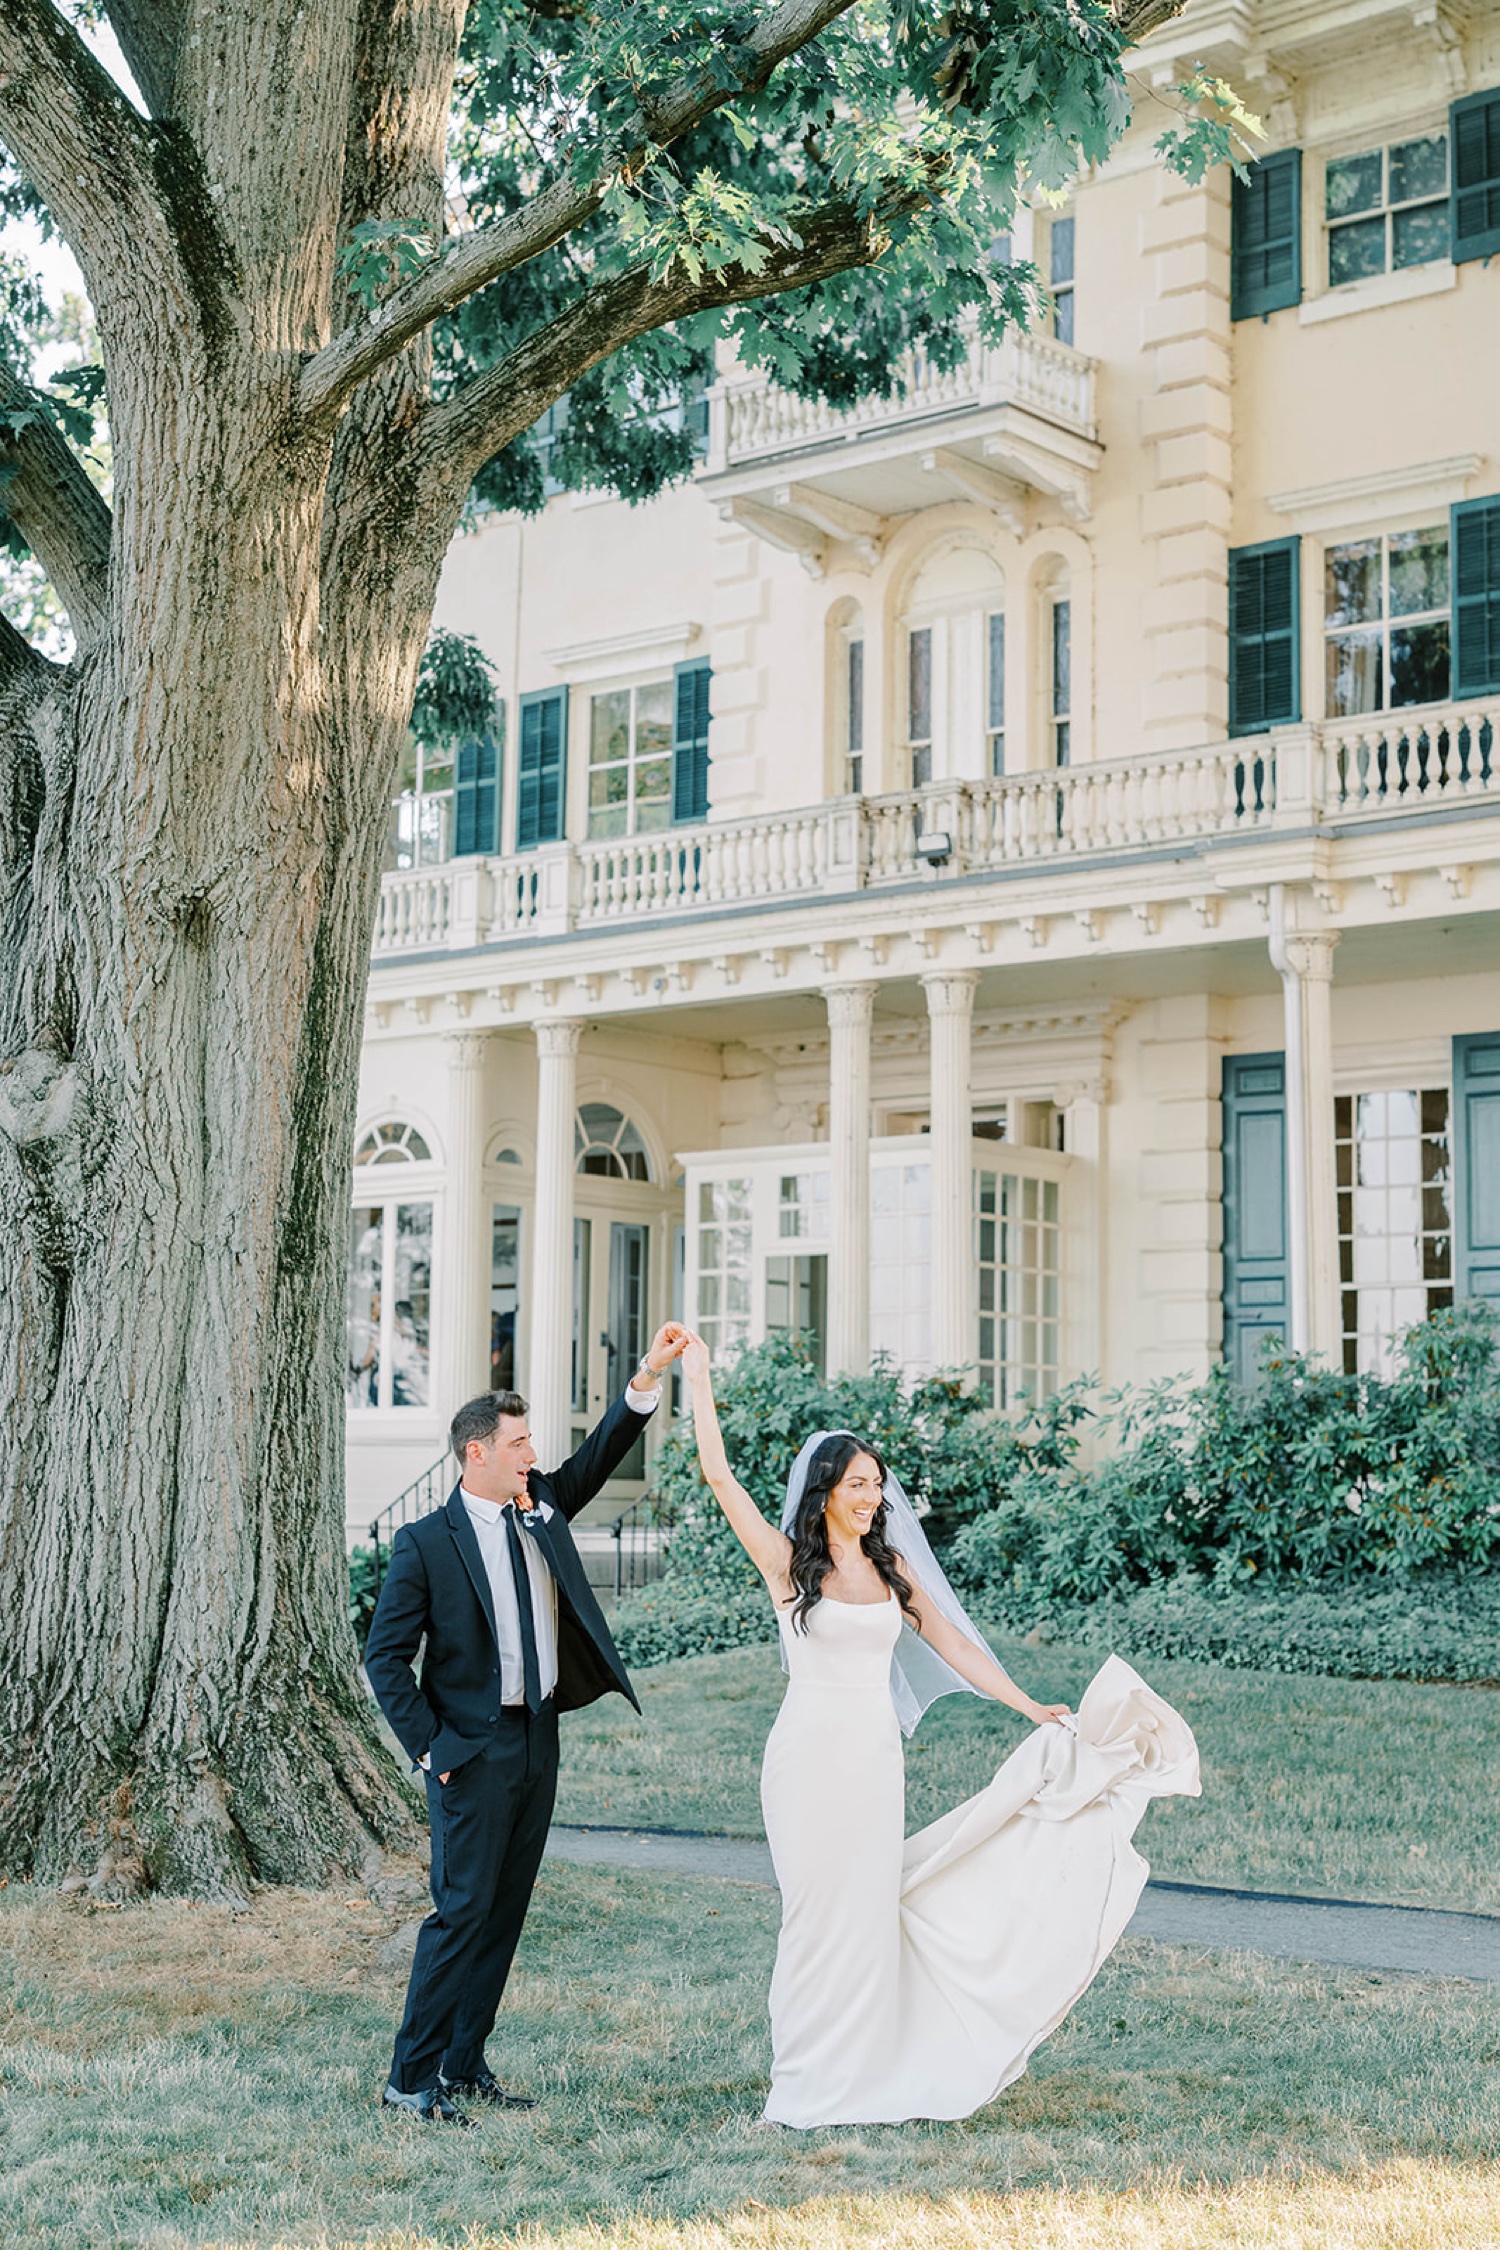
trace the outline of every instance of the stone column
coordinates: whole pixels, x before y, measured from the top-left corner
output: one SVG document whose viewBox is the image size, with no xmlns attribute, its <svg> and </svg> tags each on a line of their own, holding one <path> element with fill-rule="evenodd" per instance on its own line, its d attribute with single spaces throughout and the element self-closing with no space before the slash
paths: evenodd
<svg viewBox="0 0 1500 2250">
<path fill-rule="evenodd" d="M 934 972 L 922 977 L 930 1024 L 930 1136 L 932 1171 L 932 1350 L 935 1366 L 945 1369 L 971 1365 L 975 1356 L 976 1297 L 971 1172 L 972 1112 L 971 1077 L 971 1023 L 977 972 Z"/>
<path fill-rule="evenodd" d="M 489 1386 L 489 1294 L 491 1218 L 483 1188 L 484 1075 L 487 1035 L 480 1031 L 464 1031 L 444 1036 L 448 1075 L 448 1184 L 446 1204 L 445 1347 L 441 1378 L 451 1410 Z"/>
<path fill-rule="evenodd" d="M 1108 1298 L 1108 1255 L 1104 1189 L 1106 1082 L 1101 1078 L 1057 1087 L 1052 1098 L 1064 1117 L 1064 1148 L 1073 1161 L 1063 1189 L 1062 1290 L 1063 1377 L 1082 1372 L 1102 1376 L 1104 1364 L 1104 1316 Z"/>
<path fill-rule="evenodd" d="M 831 1253 L 828 1298 L 828 1369 L 832 1375 L 867 1371 L 870 1351 L 870 1153 L 871 1023 L 876 985 L 866 982 L 829 987 L 826 996 L 830 1032 L 829 1131 L 831 1165 Z"/>
<path fill-rule="evenodd" d="M 1339 1276 L 1331 1000 L 1332 959 L 1338 932 L 1303 932 L 1287 928 L 1287 902 L 1279 884 L 1272 889 L 1271 959 L 1283 982 L 1287 1113 L 1287 1200 L 1292 1347 L 1337 1368 L 1342 1361 L 1342 1326 Z"/>
<path fill-rule="evenodd" d="M 577 1020 L 556 1020 L 535 1025 L 538 1062 L 535 1193 L 532 1217 L 526 1381 L 533 1438 L 542 1468 L 552 1470 L 567 1457 L 571 1415 L 572 1253 L 577 1054 L 582 1026 Z"/>
</svg>

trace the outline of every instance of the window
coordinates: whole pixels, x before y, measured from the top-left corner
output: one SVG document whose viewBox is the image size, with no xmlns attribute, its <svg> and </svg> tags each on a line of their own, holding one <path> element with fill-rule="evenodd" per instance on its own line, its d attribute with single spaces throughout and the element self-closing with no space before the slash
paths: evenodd
<svg viewBox="0 0 1500 2250">
<path fill-rule="evenodd" d="M 1050 602 L 1049 639 L 1049 679 L 1050 747 L 1053 764 L 1061 769 L 1069 766 L 1071 747 L 1071 601 L 1066 596 L 1052 595 Z"/>
<path fill-rule="evenodd" d="M 1072 216 L 1053 218 L 1049 230 L 1048 282 L 1053 304 L 1053 333 L 1056 339 L 1070 345 L 1075 342 L 1074 301 L 1075 221 Z"/>
<path fill-rule="evenodd" d="M 424 1163 L 431 1160 L 428 1144 L 414 1126 L 400 1121 L 378 1125 L 364 1136 L 358 1144 L 354 1159 L 355 1165 L 406 1163 Z"/>
<path fill-rule="evenodd" d="M 651 1175 L 647 1148 L 636 1126 L 614 1106 L 602 1103 L 590 1103 L 580 1106 L 575 1119 L 575 1169 L 579 1174 L 649 1182 Z"/>
<path fill-rule="evenodd" d="M 912 630 L 908 637 L 908 740 L 912 788 L 928 787 L 933 777 L 933 634 L 930 625 Z"/>
<path fill-rule="evenodd" d="M 517 1389 L 517 1334 L 519 1303 L 521 1210 L 516 1206 L 496 1204 L 492 1207 L 490 1298 L 490 1389 Z"/>
<path fill-rule="evenodd" d="M 1325 172 L 1325 210 L 1328 245 L 1328 280 L 1331 287 L 1445 258 L 1450 248 L 1447 135 L 1440 132 L 1328 161 Z"/>
<path fill-rule="evenodd" d="M 843 643 L 843 694 L 842 707 L 844 758 L 844 786 L 847 793 L 858 795 L 863 791 L 864 709 L 864 640 L 854 636 Z"/>
<path fill-rule="evenodd" d="M 1301 151 L 1287 150 L 1271 153 L 1247 168 L 1245 178 L 1234 178 L 1231 189 L 1231 317 L 1236 320 L 1255 317 L 1301 302 Z"/>
<path fill-rule="evenodd" d="M 1023 1393 L 1037 1399 L 1052 1395 L 1059 1386 L 1061 1365 L 1061 1267 L 1060 1193 L 1057 1181 L 979 1168 L 974 1174 L 978 1308 L 978 1355 L 981 1383 L 996 1407 L 1013 1406 Z"/>
<path fill-rule="evenodd" d="M 1452 1302 L 1452 1223 L 1449 1183 L 1449 1096 L 1446 1087 L 1340 1096 L 1335 1103 L 1339 1237 L 1345 1373 L 1393 1373 L 1397 1339 L 1405 1329 Z"/>
<path fill-rule="evenodd" d="M 360 1205 L 353 1211 L 347 1299 L 347 1400 L 351 1409 L 428 1407 L 430 1400 L 430 1324 L 433 1230 L 431 1201 Z"/>
<path fill-rule="evenodd" d="M 437 747 L 425 745 L 409 734 L 402 752 L 391 812 L 385 863 L 387 870 L 402 870 L 438 864 L 448 859 L 452 850 L 454 775 L 454 755 L 452 743 Z"/>
<path fill-rule="evenodd" d="M 926 1160 L 914 1163 L 883 1163 L 871 1167 L 871 1341 L 874 1354 L 885 1354 L 909 1369 L 931 1363 L 931 1166 Z"/>
<path fill-rule="evenodd" d="M 697 1327 L 714 1353 L 730 1351 L 749 1341 L 752 1248 L 751 1183 L 747 1177 L 699 1182 L 697 1222 Z"/>
<path fill-rule="evenodd" d="M 1229 723 L 1231 736 L 1257 733 L 1273 725 L 1300 718 L 1300 685 L 1298 644 L 1300 543 L 1296 536 L 1232 551 L 1229 558 Z"/>
<path fill-rule="evenodd" d="M 524 850 L 561 841 L 564 835 L 568 692 L 566 686 L 520 697 L 517 822 L 517 849 Z"/>
<path fill-rule="evenodd" d="M 489 853 L 499 850 L 500 784 L 500 751 L 496 737 L 487 734 L 462 740 L 457 749 L 451 848 L 455 857 Z"/>
<path fill-rule="evenodd" d="M 1005 618 L 1003 612 L 991 612 L 986 621 L 987 659 L 986 702 L 987 772 L 992 777 L 1002 777 L 1006 769 L 1005 758 Z"/>
<path fill-rule="evenodd" d="M 829 1233 L 830 1219 L 830 1174 L 824 1171 L 781 1176 L 779 1186 L 779 1234 L 782 1239 L 826 1239 Z"/>
<path fill-rule="evenodd" d="M 801 1340 L 820 1376 L 825 1370 L 825 1342 L 827 1330 L 827 1254 L 812 1255 L 771 1257 L 766 1260 L 766 1325 L 768 1333 L 782 1333 Z"/>
<path fill-rule="evenodd" d="M 592 698 L 589 759 L 588 834 L 592 837 L 616 837 L 666 828 L 672 820 L 673 682 L 661 680 L 605 693 Z"/>
<path fill-rule="evenodd" d="M 1325 550 L 1325 671 L 1327 716 L 1346 716 L 1445 700 L 1449 692 L 1449 583 L 1447 526 L 1439 525 L 1427 529 L 1368 538 Z"/>
</svg>

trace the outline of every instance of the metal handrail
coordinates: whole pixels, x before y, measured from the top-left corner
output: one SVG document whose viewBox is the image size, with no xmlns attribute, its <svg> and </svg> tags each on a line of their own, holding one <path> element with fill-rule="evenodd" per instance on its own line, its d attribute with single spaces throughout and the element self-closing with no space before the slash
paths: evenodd
<svg viewBox="0 0 1500 2250">
<path fill-rule="evenodd" d="M 444 1502 L 451 1470 L 449 1454 L 445 1453 L 432 1463 L 372 1521 L 368 1534 L 374 1555 L 375 1590 L 378 1598 L 384 1575 L 382 1548 L 390 1549 L 396 1531 L 403 1525 L 431 1512 Z"/>
</svg>

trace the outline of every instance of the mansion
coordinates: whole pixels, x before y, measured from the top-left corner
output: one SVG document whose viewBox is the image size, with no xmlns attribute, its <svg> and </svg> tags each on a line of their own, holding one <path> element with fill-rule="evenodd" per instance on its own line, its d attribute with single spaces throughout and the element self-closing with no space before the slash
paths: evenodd
<svg viewBox="0 0 1500 2250">
<path fill-rule="evenodd" d="M 1254 1364 L 1271 1334 L 1351 1370 L 1386 1366 L 1399 1330 L 1441 1304 L 1500 1295 L 1500 15 L 1498 0 L 1194 0 L 1131 58 L 1136 86 L 1169 90 L 1199 62 L 1230 80 L 1269 135 L 1246 181 L 1177 178 L 1154 150 L 1172 113 L 1143 92 L 1126 140 L 1059 205 L 1022 214 L 1011 242 L 1050 287 L 1047 322 L 942 372 L 914 353 L 898 395 L 839 410 L 793 398 L 726 360 L 706 398 L 696 475 L 649 505 L 558 492 L 537 518 L 492 515 L 450 552 L 437 621 L 479 640 L 499 678 L 504 727 L 445 756 L 413 747 L 393 816 L 365 1023 L 350 1269 L 348 1517 L 354 1535 L 441 1455 L 453 1407 L 489 1382 L 522 1388 L 548 1465 L 623 1384 L 656 1323 L 684 1315 L 723 1353 L 792 1330 L 834 1371 L 886 1354 L 909 1370 L 963 1367 L 1002 1408 L 1088 1371 L 1110 1384 Z M 660 1430 L 648 1428 L 612 1505 L 642 1491 Z"/>
</svg>

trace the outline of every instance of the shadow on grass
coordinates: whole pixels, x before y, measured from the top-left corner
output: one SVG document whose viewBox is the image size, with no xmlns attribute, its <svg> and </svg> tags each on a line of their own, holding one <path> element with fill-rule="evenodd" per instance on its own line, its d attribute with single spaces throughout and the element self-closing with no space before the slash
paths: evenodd
<svg viewBox="0 0 1500 2250">
<path fill-rule="evenodd" d="M 1435 2245 L 1500 2239 L 1461 2231 L 1476 2197 L 1500 2213 L 1491 2168 L 1500 2163 L 1500 1991 L 1413 1979 L 1378 1979 L 1128 1942 L 1020 2082 L 969 2122 L 796 2135 L 758 2126 L 769 2058 L 763 2006 L 775 1935 L 775 1899 L 741 1886 L 548 1866 L 490 2059 L 543 2098 L 532 2118 L 490 2117 L 465 2137 L 382 2116 L 375 2107 L 404 1980 L 378 1953 L 412 1909 L 365 1894 L 262 1893 L 249 1915 L 163 1902 L 105 1912 L 16 1888 L 0 1898 L 7 1986 L 0 2026 L 0 2239 L 48 2250 L 109 2246 L 457 2243 L 469 2238 L 606 2245 L 784 2244 L 790 2250 L 856 2243 L 1300 2242 L 1323 2235 L 1058 2233 L 1077 2185 L 1138 2212 L 1196 2211 L 1271 2208 L 1295 2177 L 1325 2184 L 1329 2213 L 1370 2166 L 1406 2165 L 1406 2202 L 1431 2189 Z M 1024 2190 L 1041 2231 L 1012 2236 L 1000 2222 Z M 1423 2244 L 1428 2236 L 1387 2231 L 1370 2242 Z"/>
</svg>

